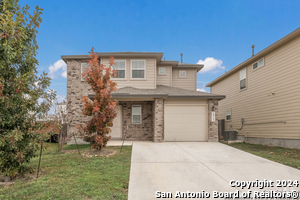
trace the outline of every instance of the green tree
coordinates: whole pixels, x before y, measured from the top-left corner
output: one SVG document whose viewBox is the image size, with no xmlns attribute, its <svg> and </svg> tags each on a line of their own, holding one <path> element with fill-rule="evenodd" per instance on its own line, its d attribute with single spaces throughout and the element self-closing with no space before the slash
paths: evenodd
<svg viewBox="0 0 300 200">
<path fill-rule="evenodd" d="M 40 146 L 39 143 L 43 141 L 46 137 L 44 125 L 40 123 L 36 123 L 36 117 L 41 117 L 47 113 L 50 109 L 51 104 L 56 95 L 54 91 L 46 89 L 50 86 L 50 79 L 45 72 L 38 76 L 37 68 L 38 62 L 36 58 L 38 47 L 36 39 L 37 30 L 42 20 L 40 16 L 42 9 L 36 6 L 33 15 L 29 14 L 29 5 L 21 8 L 17 0 L 0 0 L 0 159 L 0 171 L 4 172 L 7 176 L 15 176 L 17 172 L 23 174 L 28 170 L 27 164 L 36 153 Z"/>
<path fill-rule="evenodd" d="M 98 55 L 94 52 L 93 48 L 90 53 L 90 59 L 88 62 L 88 66 L 83 73 L 84 78 L 86 82 L 90 85 L 95 95 L 93 101 L 90 101 L 87 96 L 83 96 L 82 102 L 84 103 L 83 114 L 87 116 L 92 116 L 91 120 L 87 122 L 85 127 L 78 125 L 77 128 L 87 134 L 84 139 L 88 142 L 90 142 L 93 148 L 100 150 L 105 147 L 110 138 L 109 134 L 112 128 L 110 128 L 113 124 L 113 120 L 117 114 L 115 110 L 115 106 L 118 105 L 116 101 L 111 99 L 111 93 L 116 90 L 116 83 L 110 79 L 111 77 L 116 75 L 116 71 L 111 69 L 114 63 L 112 57 L 109 58 L 109 65 L 107 66 L 99 64 Z"/>
</svg>

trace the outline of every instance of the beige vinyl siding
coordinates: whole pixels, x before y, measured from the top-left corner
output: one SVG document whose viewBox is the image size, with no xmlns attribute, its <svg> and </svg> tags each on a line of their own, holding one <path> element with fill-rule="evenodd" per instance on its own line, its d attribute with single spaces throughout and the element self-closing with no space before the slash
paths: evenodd
<svg viewBox="0 0 300 200">
<path fill-rule="evenodd" d="M 156 59 L 154 58 L 145 58 L 147 59 L 139 58 L 129 58 L 131 59 L 125 58 L 113 58 L 116 60 L 126 60 L 126 78 L 121 80 L 116 79 L 112 79 L 117 83 L 117 87 L 120 88 L 128 86 L 134 87 L 142 89 L 154 89 L 156 88 L 155 77 Z M 146 68 L 145 79 L 131 79 L 131 60 L 145 60 L 146 64 Z M 108 65 L 108 58 L 101 58 L 101 64 Z"/>
<path fill-rule="evenodd" d="M 156 75 L 157 73 L 156 81 L 156 85 L 159 85 L 172 86 L 172 66 L 157 66 L 156 73 L 157 71 Z M 159 68 L 161 67 L 165 68 L 165 72 L 167 73 L 163 74 L 165 75 L 159 74 Z"/>
<path fill-rule="evenodd" d="M 182 68 L 173 68 L 172 71 L 172 86 L 174 87 L 186 89 L 192 90 L 196 90 L 196 84 L 197 80 L 196 77 L 197 71 L 196 69 L 186 68 L 188 69 Z M 186 78 L 179 78 L 179 71 L 186 71 Z"/>
<path fill-rule="evenodd" d="M 239 89 L 239 71 L 212 86 L 211 93 L 226 95 L 226 99 L 219 101 L 219 119 L 225 119 L 226 110 L 232 109 L 232 120 L 225 123 L 225 129 L 229 130 L 232 123 L 234 130 L 241 127 L 240 119 L 245 118 L 244 124 L 280 121 L 286 121 L 286 123 L 274 123 L 251 125 L 244 125 L 243 129 L 237 134 L 249 137 L 273 138 L 300 139 L 300 62 L 300 36 L 286 44 L 264 56 L 264 63 L 265 65 L 252 71 L 252 64 L 247 66 L 247 88 L 241 92 Z M 271 92 L 275 92 L 273 96 Z"/>
</svg>

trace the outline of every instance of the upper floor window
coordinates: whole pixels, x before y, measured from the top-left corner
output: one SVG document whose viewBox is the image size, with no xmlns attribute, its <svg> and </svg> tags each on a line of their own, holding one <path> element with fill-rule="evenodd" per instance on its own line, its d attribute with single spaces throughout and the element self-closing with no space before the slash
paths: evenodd
<svg viewBox="0 0 300 200">
<path fill-rule="evenodd" d="M 246 68 L 245 68 L 241 70 L 240 71 L 240 90 L 244 89 L 245 87 L 246 89 Z"/>
<path fill-rule="evenodd" d="M 186 77 L 186 71 L 179 71 L 179 77 L 184 78 L 182 77 Z"/>
<path fill-rule="evenodd" d="M 111 69 L 116 70 L 116 76 L 112 78 L 125 78 L 126 70 L 126 61 L 124 60 L 116 60 L 114 61 L 115 63 L 116 64 L 111 67 L 113 68 Z"/>
<path fill-rule="evenodd" d="M 226 113 L 226 121 L 230 121 L 231 119 L 231 110 L 227 110 Z"/>
<path fill-rule="evenodd" d="M 85 81 L 84 76 L 83 78 L 82 74 L 85 70 L 86 67 L 87 69 L 88 65 L 87 63 L 81 63 L 81 81 Z"/>
<path fill-rule="evenodd" d="M 145 77 L 145 60 L 132 60 L 131 73 L 131 78 L 136 79 L 144 79 Z"/>
<path fill-rule="evenodd" d="M 165 74 L 166 72 L 165 73 L 165 68 L 164 67 L 160 67 L 159 70 L 159 74 Z"/>
<path fill-rule="evenodd" d="M 253 70 L 260 67 L 264 65 L 264 59 L 262 59 L 258 61 L 253 64 Z"/>
</svg>

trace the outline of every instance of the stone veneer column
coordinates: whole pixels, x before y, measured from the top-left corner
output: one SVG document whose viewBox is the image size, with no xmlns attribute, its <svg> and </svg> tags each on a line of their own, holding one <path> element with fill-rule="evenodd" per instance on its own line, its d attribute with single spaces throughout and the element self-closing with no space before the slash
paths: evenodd
<svg viewBox="0 0 300 200">
<path fill-rule="evenodd" d="M 154 128 L 153 129 L 153 136 L 154 142 L 163 142 L 164 140 L 164 131 L 164 103 L 163 99 L 155 99 L 153 104 L 154 108 L 153 107 L 154 114 L 153 112 L 154 117 L 153 124 Z"/>
<path fill-rule="evenodd" d="M 91 117 L 85 116 L 82 115 L 83 104 L 81 101 L 83 96 L 85 95 L 92 94 L 92 92 L 90 86 L 85 82 L 81 81 L 81 60 L 68 60 L 67 63 L 67 112 L 71 113 L 70 120 L 71 122 L 68 123 L 67 128 L 68 137 L 69 139 L 67 143 L 70 144 L 74 144 L 75 142 L 73 136 L 73 132 L 74 132 L 76 139 L 77 143 L 87 143 L 83 141 L 81 136 L 79 136 L 78 131 L 76 127 L 77 124 L 82 124 L 90 119 L 91 119 Z"/>
<path fill-rule="evenodd" d="M 211 142 L 218 142 L 218 100 L 208 100 L 208 119 L 209 124 L 208 131 L 208 141 Z M 212 114 L 213 110 L 215 113 L 215 120 L 216 121 L 212 122 Z"/>
</svg>

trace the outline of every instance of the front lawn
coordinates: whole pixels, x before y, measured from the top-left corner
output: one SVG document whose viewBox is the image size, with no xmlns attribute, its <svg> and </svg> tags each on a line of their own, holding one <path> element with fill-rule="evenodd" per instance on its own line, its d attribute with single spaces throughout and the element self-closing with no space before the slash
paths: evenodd
<svg viewBox="0 0 300 200">
<path fill-rule="evenodd" d="M 124 146 L 121 154 L 120 152 L 120 147 L 106 147 L 105 150 L 115 150 L 117 154 L 107 157 L 91 157 L 79 156 L 77 150 L 72 153 L 57 153 L 57 144 L 47 144 L 48 148 L 43 153 L 39 179 L 33 178 L 29 180 L 21 179 L 16 180 L 14 184 L 10 186 L 0 186 L 0 199 L 74 199 L 127 199 L 131 157 L 131 146 Z M 33 159 L 30 165 L 37 168 L 38 164 L 38 157 Z M 88 145 L 80 145 L 80 151 L 85 150 L 91 147 Z M 65 149 L 74 149 L 74 145 L 70 146 L 66 146 Z M 36 178 L 36 173 L 32 176 Z"/>
<path fill-rule="evenodd" d="M 299 169 L 300 169 L 300 149 L 291 149 L 287 148 L 270 146 L 253 144 L 241 143 L 234 143 L 232 144 L 228 144 L 228 145 L 239 149 L 253 154 L 273 161 L 286 165 Z"/>
</svg>

